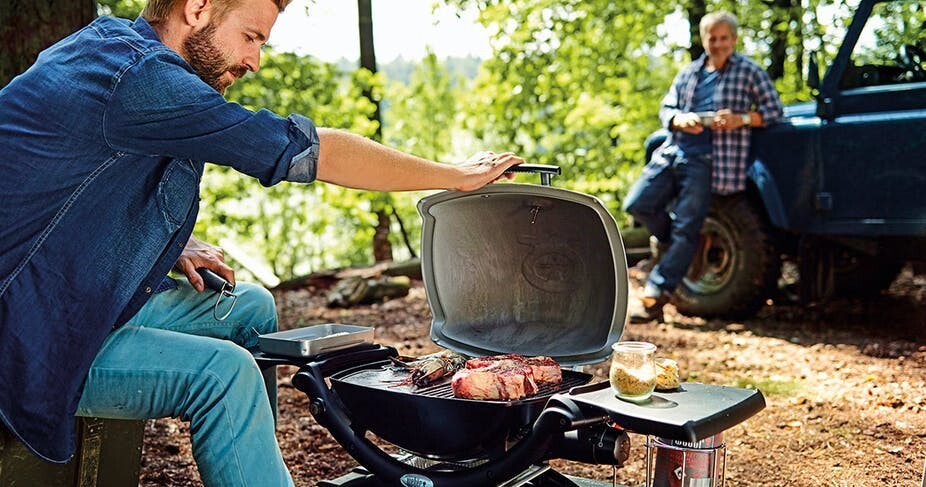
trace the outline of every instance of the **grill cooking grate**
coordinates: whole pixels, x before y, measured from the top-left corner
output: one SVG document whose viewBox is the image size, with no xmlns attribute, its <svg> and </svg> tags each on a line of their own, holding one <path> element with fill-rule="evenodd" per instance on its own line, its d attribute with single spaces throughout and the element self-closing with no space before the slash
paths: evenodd
<svg viewBox="0 0 926 487">
<path fill-rule="evenodd" d="M 564 370 L 563 373 L 563 381 L 558 384 L 538 384 L 539 390 L 537 394 L 523 398 L 522 400 L 533 400 L 550 396 L 577 386 L 585 385 L 589 380 L 588 376 L 580 374 L 576 375 L 570 374 Z M 440 398 L 454 398 L 451 383 L 448 381 L 437 385 L 417 389 L 414 393 L 424 396 Z"/>
</svg>

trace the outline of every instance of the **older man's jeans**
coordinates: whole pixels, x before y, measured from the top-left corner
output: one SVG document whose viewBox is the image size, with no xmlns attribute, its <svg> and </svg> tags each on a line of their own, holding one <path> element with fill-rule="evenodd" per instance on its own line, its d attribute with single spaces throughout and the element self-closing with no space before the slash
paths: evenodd
<svg viewBox="0 0 926 487">
<path fill-rule="evenodd" d="M 645 167 L 641 176 L 631 188 L 625 200 L 624 209 L 647 228 L 662 244 L 670 244 L 660 260 L 649 274 L 644 295 L 654 297 L 664 292 L 673 292 L 685 275 L 698 245 L 700 229 L 709 211 L 711 202 L 711 159 L 709 155 L 688 156 L 680 151 L 661 158 L 655 158 Z M 674 205 L 670 213 L 669 208 L 674 199 Z"/>
<path fill-rule="evenodd" d="M 217 294 L 207 291 L 198 294 L 186 280 L 179 280 L 177 289 L 156 294 L 127 324 L 112 332 L 93 361 L 78 408 L 78 415 L 122 419 L 177 417 L 189 422 L 193 453 L 203 483 L 207 486 L 293 486 L 292 479 L 283 461 L 275 436 L 273 415 L 262 375 L 247 347 L 255 347 L 259 335 L 277 330 L 277 319 L 272 295 L 259 286 L 239 282 L 236 291 L 240 297 L 232 313 L 222 322 L 212 316 Z M 275 376 L 266 378 L 275 384 Z"/>
</svg>

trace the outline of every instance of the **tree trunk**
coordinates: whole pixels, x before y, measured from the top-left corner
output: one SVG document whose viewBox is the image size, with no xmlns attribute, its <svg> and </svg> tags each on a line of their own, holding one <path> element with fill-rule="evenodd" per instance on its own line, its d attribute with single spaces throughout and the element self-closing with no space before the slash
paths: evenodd
<svg viewBox="0 0 926 487">
<path fill-rule="evenodd" d="M 358 7 L 360 51 L 360 67 L 369 70 L 372 74 L 377 72 L 373 33 L 373 26 L 371 0 L 358 0 Z M 377 216 L 377 224 L 375 230 L 373 242 L 373 253 L 375 261 L 392 260 L 393 256 L 391 244 L 389 240 L 391 224 L 390 214 L 387 210 L 389 198 L 373 198 L 373 210 Z M 363 94 L 376 106 L 372 119 L 377 122 L 377 127 L 373 138 L 378 141 L 382 141 L 382 123 L 380 109 L 380 105 L 369 88 L 366 88 Z"/>
<path fill-rule="evenodd" d="M 686 11 L 690 26 L 690 31 L 691 45 L 688 50 L 692 60 L 698 59 L 704 52 L 700 35 L 699 26 L 701 19 L 707 12 L 707 8 L 705 0 L 688 0 L 686 7 Z"/>
<path fill-rule="evenodd" d="M 377 73 L 377 66 L 374 45 L 371 0 L 358 0 L 359 33 L 360 47 L 360 67 L 368 70 L 372 73 Z M 372 119 L 378 122 L 374 139 L 378 141 L 382 140 L 382 123 L 379 102 L 375 98 L 370 90 L 366 89 L 363 94 L 376 106 Z"/>
<path fill-rule="evenodd" d="M 804 10 L 800 3 L 790 9 L 790 18 L 793 25 L 797 25 L 797 40 L 795 44 L 795 52 L 793 56 L 796 64 L 796 70 L 795 91 L 799 92 L 803 89 L 805 82 L 805 69 L 803 64 L 804 48 L 804 32 L 802 22 Z"/>
<path fill-rule="evenodd" d="M 379 262 L 393 260 L 392 248 L 389 238 L 390 234 L 391 220 L 390 216 L 384 206 L 375 211 L 378 220 L 373 239 L 373 243 L 374 261 Z"/>
<path fill-rule="evenodd" d="M 92 21 L 96 15 L 96 2 L 92 0 L 5 0 L 0 3 L 0 87 L 5 86 L 11 79 L 24 71 L 34 63 L 39 52 Z"/>
<path fill-rule="evenodd" d="M 769 77 L 773 80 L 781 79 L 784 75 L 785 64 L 787 59 L 787 55 L 788 39 L 793 8 L 792 4 L 792 0 L 774 0 L 771 5 L 774 18 L 772 25 L 773 26 L 771 34 L 772 38 L 770 45 L 770 63 L 767 70 Z M 782 22 L 789 27 L 785 29 L 777 28 Z"/>
</svg>

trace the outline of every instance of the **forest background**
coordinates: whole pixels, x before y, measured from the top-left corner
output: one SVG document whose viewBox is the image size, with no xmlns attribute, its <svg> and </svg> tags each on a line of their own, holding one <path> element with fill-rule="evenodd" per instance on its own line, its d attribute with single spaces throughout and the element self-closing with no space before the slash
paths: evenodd
<svg viewBox="0 0 926 487">
<path fill-rule="evenodd" d="M 644 140 L 659 127 L 657 113 L 661 100 L 677 70 L 702 53 L 697 25 L 706 12 L 723 9 L 734 12 L 741 21 L 739 50 L 766 67 L 786 104 L 813 99 L 805 82 L 808 53 L 813 52 L 823 67 L 833 55 L 855 2 L 820 0 L 663 1 L 625 0 L 442 0 L 434 5 L 479 9 L 479 22 L 488 29 L 493 53 L 488 59 L 439 59 L 432 52 L 414 63 L 402 62 L 375 70 L 267 49 L 259 73 L 248 75 L 228 89 L 227 98 L 253 110 L 265 108 L 284 116 L 297 112 L 311 117 L 317 125 L 350 130 L 423 157 L 444 161 L 461 161 L 478 150 L 515 151 L 530 163 L 559 165 L 564 173 L 554 184 L 600 197 L 623 227 L 631 220 L 619 210 L 622 198 L 644 164 Z M 208 165 L 201 192 L 201 211 L 196 232 L 203 239 L 222 245 L 241 270 L 238 277 L 255 277 L 269 285 L 318 270 L 369 263 L 385 257 L 400 260 L 417 255 L 421 224 L 414 205 L 425 193 L 370 193 L 321 184 L 304 185 L 284 183 L 268 188 L 223 166 Z M 145 0 L 52 0 L 40 2 L 9 1 L 0 6 L 0 43 L 7 44 L 10 36 L 22 35 L 8 19 L 24 18 L 24 9 L 47 26 L 50 18 L 65 18 L 66 8 L 135 19 Z M 12 51 L 0 57 L 0 87 L 17 71 Z M 690 43 L 672 44 L 666 30 L 682 26 L 690 31 Z"/>
</svg>

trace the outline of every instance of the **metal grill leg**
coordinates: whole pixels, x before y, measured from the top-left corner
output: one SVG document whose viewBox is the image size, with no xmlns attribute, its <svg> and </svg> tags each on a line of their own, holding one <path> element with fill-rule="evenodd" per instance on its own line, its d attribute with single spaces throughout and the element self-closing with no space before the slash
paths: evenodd
<svg viewBox="0 0 926 487">
<path fill-rule="evenodd" d="M 277 377 L 277 366 L 267 366 L 260 369 L 263 378 L 274 420 L 274 424 L 276 425 L 278 420 Z"/>
</svg>

